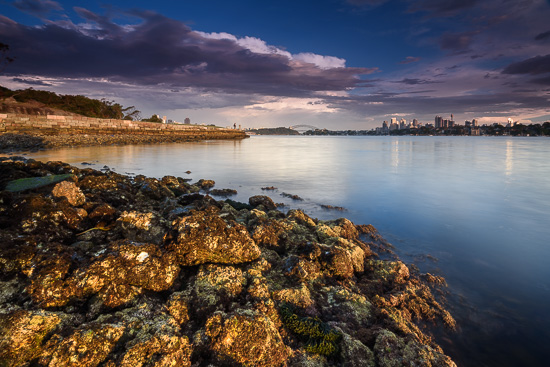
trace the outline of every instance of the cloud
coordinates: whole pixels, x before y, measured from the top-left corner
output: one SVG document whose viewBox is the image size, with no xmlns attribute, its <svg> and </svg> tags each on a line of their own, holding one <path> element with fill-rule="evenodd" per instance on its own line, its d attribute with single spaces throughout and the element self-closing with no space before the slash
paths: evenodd
<svg viewBox="0 0 550 367">
<path fill-rule="evenodd" d="M 363 7 L 375 7 L 380 5 L 389 1 L 390 0 L 345 0 L 345 2 L 354 6 Z"/>
<path fill-rule="evenodd" d="M 407 56 L 405 59 L 400 62 L 400 64 L 407 64 L 417 62 L 422 58 L 418 57 Z"/>
<path fill-rule="evenodd" d="M 330 56 L 324 56 L 307 53 L 292 55 L 259 39 L 251 37 L 237 38 L 228 34 L 207 34 L 194 31 L 183 23 L 152 12 L 135 11 L 131 14 L 139 19 L 139 23 L 132 25 L 118 25 L 108 18 L 82 8 L 75 8 L 76 12 L 87 21 L 84 25 L 64 22 L 52 22 L 36 27 L 25 26 L 0 16 L 0 36 L 12 49 L 17 61 L 9 70 L 15 74 L 34 74 L 50 77 L 79 78 L 101 78 L 106 81 L 127 83 L 137 85 L 168 85 L 172 89 L 183 87 L 193 87 L 227 93 L 257 93 L 263 95 L 306 96 L 319 91 L 345 91 L 364 83 L 358 76 L 375 72 L 376 68 L 359 68 L 345 67 L 345 60 Z"/>
<path fill-rule="evenodd" d="M 431 13 L 436 16 L 450 16 L 454 15 L 458 12 L 471 8 L 482 0 L 422 0 L 420 1 L 413 1 L 409 9 L 410 11 L 414 12 L 423 11 Z"/>
<path fill-rule="evenodd" d="M 293 59 L 305 62 L 306 63 L 310 63 L 315 65 L 322 69 L 326 70 L 336 68 L 345 68 L 346 61 L 344 59 L 331 56 L 324 56 L 312 53 L 300 53 L 293 56 Z"/>
<path fill-rule="evenodd" d="M 550 31 L 546 31 L 548 32 L 545 32 L 538 34 L 535 38 L 536 41 L 541 41 L 545 40 L 550 39 Z"/>
<path fill-rule="evenodd" d="M 12 81 L 19 83 L 21 83 L 31 85 L 48 86 L 52 86 L 53 84 L 45 82 L 41 80 L 30 79 L 16 78 L 12 78 Z"/>
<path fill-rule="evenodd" d="M 550 54 L 543 56 L 539 55 L 535 57 L 508 65 L 501 73 L 508 74 L 527 74 L 536 75 L 546 73 L 550 73 Z"/>
<path fill-rule="evenodd" d="M 58 2 L 49 0 L 17 0 L 12 2 L 12 5 L 21 11 L 41 18 L 47 16 L 50 12 L 63 10 L 63 8 Z"/>
<path fill-rule="evenodd" d="M 425 79 L 411 78 L 405 78 L 403 79 L 394 83 L 400 83 L 410 85 L 429 84 L 434 84 L 441 83 L 443 82 L 438 82 Z"/>
<path fill-rule="evenodd" d="M 446 33 L 441 36 L 440 41 L 440 45 L 441 49 L 448 50 L 455 52 L 464 52 L 468 50 L 472 41 L 472 36 L 473 36 L 471 32 L 464 33 Z"/>
</svg>

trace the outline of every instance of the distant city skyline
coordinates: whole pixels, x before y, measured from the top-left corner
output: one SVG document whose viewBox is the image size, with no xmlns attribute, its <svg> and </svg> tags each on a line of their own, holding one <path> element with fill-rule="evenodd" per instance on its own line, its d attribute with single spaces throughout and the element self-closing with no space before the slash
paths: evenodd
<svg viewBox="0 0 550 367">
<path fill-rule="evenodd" d="M 113 100 L 125 106 L 135 106 L 146 116 L 159 113 L 177 121 L 186 119 L 224 126 L 240 125 L 247 127 L 307 124 L 330 129 L 372 129 L 393 118 L 426 122 L 439 115 L 445 118 L 452 113 L 455 121 L 478 119 L 481 124 L 511 119 L 525 123 L 550 121 L 550 2 L 545 0 L 436 0 L 321 0 L 314 3 L 285 0 L 261 2 L 246 0 L 235 3 L 218 0 L 203 2 L 90 1 L 78 3 L 62 0 L 9 0 L 0 3 L 0 40 L 9 46 L 9 56 L 16 59 L 0 73 L 0 84 L 11 89 L 32 88 Z"/>
</svg>

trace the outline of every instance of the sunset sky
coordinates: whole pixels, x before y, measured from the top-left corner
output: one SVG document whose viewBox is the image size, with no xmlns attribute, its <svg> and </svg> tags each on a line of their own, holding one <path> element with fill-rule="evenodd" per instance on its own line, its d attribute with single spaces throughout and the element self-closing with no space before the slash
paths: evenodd
<svg viewBox="0 0 550 367">
<path fill-rule="evenodd" d="M 0 42 L 10 45 L 10 56 L 16 59 L 0 73 L 0 84 L 12 89 L 32 88 L 113 100 L 125 106 L 136 105 L 144 117 L 156 113 L 181 122 L 187 116 L 194 123 L 212 123 L 223 126 L 240 124 L 244 127 L 308 125 L 331 129 L 370 129 L 393 117 L 432 123 L 435 115 L 448 116 L 452 113 L 459 124 L 477 117 L 482 123 L 505 122 L 509 117 L 524 123 L 550 121 L 550 0 L 414 0 L 221 1 L 215 0 L 141 1 L 102 1 L 4 0 L 0 2 Z"/>
</svg>

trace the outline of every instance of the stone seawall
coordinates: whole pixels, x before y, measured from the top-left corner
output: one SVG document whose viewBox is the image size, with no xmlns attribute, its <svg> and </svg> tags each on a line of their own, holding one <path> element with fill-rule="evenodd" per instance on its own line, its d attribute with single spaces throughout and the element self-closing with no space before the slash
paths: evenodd
<svg viewBox="0 0 550 367">
<path fill-rule="evenodd" d="M 0 133 L 52 135 L 69 134 L 98 134 L 115 135 L 122 134 L 126 135 L 175 136 L 190 140 L 219 139 L 242 139 L 247 135 L 241 130 L 192 125 L 178 125 L 110 119 L 100 119 L 81 116 L 39 115 L 8 114 L 0 114 Z"/>
</svg>

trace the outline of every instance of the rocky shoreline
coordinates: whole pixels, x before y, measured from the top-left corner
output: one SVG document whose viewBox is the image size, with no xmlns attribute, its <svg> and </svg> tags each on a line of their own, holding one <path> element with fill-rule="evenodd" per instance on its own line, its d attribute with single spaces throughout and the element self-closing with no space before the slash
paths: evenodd
<svg viewBox="0 0 550 367">
<path fill-rule="evenodd" d="M 388 366 L 456 366 L 420 326 L 427 321 L 442 323 L 453 329 L 456 322 L 434 297 L 433 289 L 444 286 L 443 278 L 416 272 L 397 259 L 383 260 L 375 252 L 390 251 L 390 247 L 371 225 L 356 225 L 346 219 L 322 221 L 311 218 L 300 210 L 280 211 L 268 196 L 253 196 L 248 203 L 215 200 L 207 194 L 214 183 L 204 179 L 192 185 L 182 178 L 167 176 L 159 179 L 77 168 L 61 162 L 44 163 L 24 158 L 2 158 L 0 164 L 0 355 L 0 366 Z"/>
<path fill-rule="evenodd" d="M 208 132 L 204 132 L 203 135 L 192 136 L 188 135 L 165 134 L 161 135 L 113 134 L 100 134 L 68 133 L 47 134 L 39 133 L 8 133 L 0 134 L 0 153 L 8 153 L 28 151 L 36 151 L 46 149 L 69 147 L 86 146 L 148 144 L 176 143 L 205 140 L 209 139 Z"/>
</svg>

